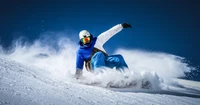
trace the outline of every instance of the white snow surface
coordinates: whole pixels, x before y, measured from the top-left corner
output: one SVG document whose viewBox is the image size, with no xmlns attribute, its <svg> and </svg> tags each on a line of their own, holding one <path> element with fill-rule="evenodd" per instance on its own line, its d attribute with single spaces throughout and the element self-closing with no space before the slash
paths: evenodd
<svg viewBox="0 0 200 105">
<path fill-rule="evenodd" d="M 49 72 L 47 72 L 36 67 L 26 66 L 16 62 L 1 58 L 0 61 L 0 105 L 67 105 L 89 105 L 93 104 L 102 105 L 141 105 L 139 104 L 148 105 L 171 105 L 169 104 L 178 105 L 198 105 L 200 99 L 192 97 L 186 96 L 182 96 L 163 94 L 149 93 L 144 91 L 138 92 L 125 92 L 115 91 L 105 88 L 80 84 L 66 81 L 61 81 L 54 79 L 49 76 Z"/>
<path fill-rule="evenodd" d="M 146 105 L 167 105 L 171 104 L 176 105 L 198 105 L 200 102 L 200 89 L 199 82 L 188 81 L 184 80 L 179 80 L 176 78 L 185 76 L 185 72 L 190 73 L 194 68 L 189 66 L 188 64 L 184 62 L 184 58 L 175 55 L 158 52 L 153 52 L 137 50 L 119 49 L 113 54 L 121 53 L 129 66 L 129 68 L 122 73 L 112 69 L 103 68 L 103 72 L 97 74 L 89 73 L 84 68 L 83 77 L 77 81 L 74 77 L 75 69 L 75 53 L 77 46 L 68 39 L 62 38 L 60 40 L 55 40 L 60 49 L 58 50 L 53 49 L 50 45 L 46 44 L 39 40 L 32 45 L 21 45 L 19 40 L 10 52 L 4 51 L 0 46 L 0 105 L 73 105 L 88 105 L 92 104 L 107 105 L 135 105 L 139 104 Z"/>
</svg>

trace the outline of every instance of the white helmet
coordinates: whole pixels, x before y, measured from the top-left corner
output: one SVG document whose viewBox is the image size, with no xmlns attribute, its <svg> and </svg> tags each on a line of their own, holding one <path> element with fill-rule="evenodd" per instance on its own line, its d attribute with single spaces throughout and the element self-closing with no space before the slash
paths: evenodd
<svg viewBox="0 0 200 105">
<path fill-rule="evenodd" d="M 87 30 L 84 30 L 80 31 L 79 35 L 79 39 L 81 39 L 85 37 L 90 37 L 91 36 L 89 32 Z"/>
</svg>

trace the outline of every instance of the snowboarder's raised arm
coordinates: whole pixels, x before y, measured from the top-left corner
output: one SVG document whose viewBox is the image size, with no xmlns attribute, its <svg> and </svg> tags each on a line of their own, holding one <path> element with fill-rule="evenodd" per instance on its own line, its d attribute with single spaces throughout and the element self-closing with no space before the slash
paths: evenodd
<svg viewBox="0 0 200 105">
<path fill-rule="evenodd" d="M 131 28 L 131 25 L 126 23 L 122 23 L 124 24 L 118 24 L 114 26 L 108 30 L 100 34 L 97 39 L 97 43 L 98 42 L 102 44 L 102 47 L 105 42 L 106 42 L 113 36 L 119 32 L 124 28 Z"/>
</svg>

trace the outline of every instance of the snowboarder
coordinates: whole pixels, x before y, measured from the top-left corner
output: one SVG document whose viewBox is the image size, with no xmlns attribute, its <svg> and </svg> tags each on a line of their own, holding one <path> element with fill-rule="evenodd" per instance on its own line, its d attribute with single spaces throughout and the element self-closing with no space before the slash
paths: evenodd
<svg viewBox="0 0 200 105">
<path fill-rule="evenodd" d="M 128 67 L 124 59 L 121 54 L 115 55 L 108 55 L 104 49 L 103 46 L 110 38 L 119 32 L 124 28 L 131 28 L 131 25 L 127 23 L 122 23 L 124 24 L 118 24 L 110 29 L 102 33 L 97 37 L 94 37 L 91 33 L 86 30 L 84 30 L 80 31 L 79 36 L 80 40 L 79 43 L 79 47 L 76 53 L 76 71 L 75 75 L 77 79 L 81 77 L 84 63 L 85 61 L 85 66 L 86 70 L 91 72 L 95 72 L 96 69 L 102 67 L 107 67 L 112 68 L 116 67 L 116 70 L 123 70 Z"/>
</svg>

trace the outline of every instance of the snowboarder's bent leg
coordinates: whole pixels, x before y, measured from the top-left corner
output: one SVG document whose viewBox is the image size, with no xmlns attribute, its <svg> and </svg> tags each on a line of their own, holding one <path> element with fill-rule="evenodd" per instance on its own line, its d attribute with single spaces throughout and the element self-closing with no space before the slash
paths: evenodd
<svg viewBox="0 0 200 105">
<path fill-rule="evenodd" d="M 116 67 L 117 70 L 124 70 L 125 68 L 129 68 L 128 67 L 122 55 L 118 54 L 119 55 L 111 55 L 106 58 L 106 66 L 111 67 L 111 68 Z"/>
<path fill-rule="evenodd" d="M 91 62 L 93 70 L 96 70 L 94 69 L 102 67 L 106 66 L 105 63 L 105 56 L 102 52 L 98 52 L 94 54 L 91 60 Z"/>
</svg>

